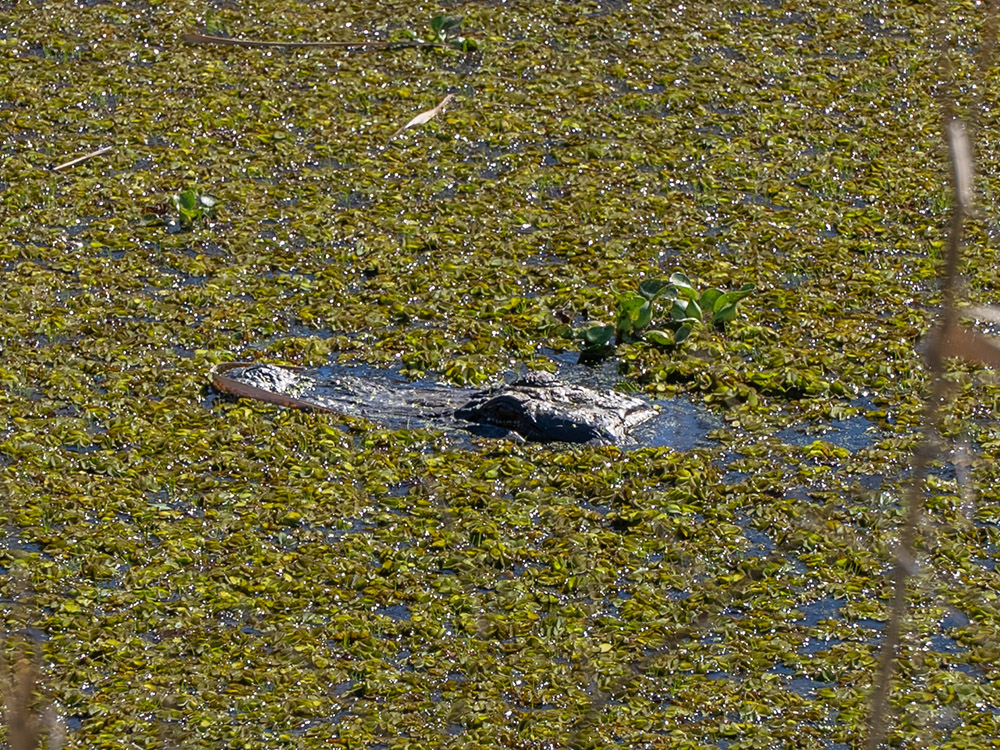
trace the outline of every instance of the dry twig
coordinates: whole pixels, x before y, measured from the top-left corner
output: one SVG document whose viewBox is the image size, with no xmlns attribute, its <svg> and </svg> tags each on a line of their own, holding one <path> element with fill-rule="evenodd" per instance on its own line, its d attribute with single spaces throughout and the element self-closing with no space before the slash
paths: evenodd
<svg viewBox="0 0 1000 750">
<path fill-rule="evenodd" d="M 43 736 L 48 750 L 58 750 L 65 742 L 64 730 L 51 706 L 39 705 L 38 686 L 39 677 L 35 659 L 23 653 L 14 664 L 9 664 L 6 659 L 0 658 L 0 694 L 3 700 L 3 722 L 6 726 L 6 746 L 13 750 L 37 750 L 42 747 Z"/>
<path fill-rule="evenodd" d="M 927 355 L 929 373 L 932 381 L 932 390 L 924 410 L 921 442 L 915 454 L 911 477 L 905 496 L 906 515 L 891 577 L 893 589 L 892 602 L 879 659 L 869 717 L 868 750 L 878 750 L 885 746 L 888 729 L 889 694 L 901 640 L 902 621 L 906 611 L 907 580 L 916 573 L 915 542 L 923 511 L 926 478 L 930 462 L 939 455 L 938 441 L 942 407 L 951 387 L 945 377 L 945 359 L 958 358 L 990 367 L 1000 367 L 1000 348 L 984 336 L 961 326 L 956 302 L 960 253 L 965 220 L 972 212 L 973 174 L 971 151 L 965 129 L 946 107 L 945 131 L 953 170 L 953 213 L 942 279 L 943 304 L 938 329 L 932 337 Z"/>
<path fill-rule="evenodd" d="M 201 34 L 196 33 L 187 33 L 182 36 L 182 41 L 189 44 L 208 44 L 237 46 L 255 48 L 278 48 L 301 49 L 308 48 L 360 50 L 373 49 L 394 50 L 398 49 L 438 47 L 440 43 L 417 41 L 401 41 L 397 42 L 387 41 L 323 42 L 290 42 L 255 40 Z"/>
<path fill-rule="evenodd" d="M 108 153 L 113 150 L 113 146 L 106 146 L 56 166 L 51 169 L 57 172 L 77 165 L 86 161 Z"/>
</svg>

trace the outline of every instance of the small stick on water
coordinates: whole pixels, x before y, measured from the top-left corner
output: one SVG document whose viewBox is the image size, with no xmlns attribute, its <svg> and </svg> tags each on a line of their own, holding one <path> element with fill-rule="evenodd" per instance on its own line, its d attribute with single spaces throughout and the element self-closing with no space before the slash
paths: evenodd
<svg viewBox="0 0 1000 750">
<path fill-rule="evenodd" d="M 189 44 L 211 44 L 237 46 L 257 48 L 314 48 L 363 49 L 369 48 L 388 49 L 422 48 L 441 46 L 437 43 L 417 41 L 410 42 L 402 41 L 398 42 L 386 41 L 326 42 L 319 41 L 311 42 L 290 42 L 255 40 L 199 34 L 200 33 L 187 33 L 182 36 L 182 41 Z"/>
<path fill-rule="evenodd" d="M 101 156 L 112 151 L 114 147 L 106 146 L 61 164 L 52 168 L 52 171 L 59 171 L 69 168 L 96 157 Z"/>
<path fill-rule="evenodd" d="M 454 98 L 454 94 L 448 94 L 437 106 L 433 108 L 420 113 L 396 131 L 388 140 L 393 140 L 407 129 L 425 124 L 443 112 L 449 102 Z"/>
</svg>

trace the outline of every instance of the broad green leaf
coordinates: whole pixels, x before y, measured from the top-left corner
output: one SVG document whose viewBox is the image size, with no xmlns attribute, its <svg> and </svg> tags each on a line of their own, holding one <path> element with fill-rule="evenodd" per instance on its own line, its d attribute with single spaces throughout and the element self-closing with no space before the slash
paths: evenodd
<svg viewBox="0 0 1000 750">
<path fill-rule="evenodd" d="M 651 302 L 646 301 L 639 309 L 636 317 L 634 321 L 634 325 L 635 329 L 640 329 L 644 328 L 650 324 L 652 316 L 652 307 Z"/>
<path fill-rule="evenodd" d="M 616 320 L 616 324 L 614 327 L 615 333 L 619 338 L 619 339 L 631 333 L 634 329 L 633 318 L 625 311 L 621 311 Z"/>
<path fill-rule="evenodd" d="M 608 344 L 615 332 L 615 327 L 608 325 L 597 325 L 584 330 L 580 336 L 586 348 L 601 348 Z"/>
<path fill-rule="evenodd" d="M 675 342 L 679 343 L 688 338 L 692 330 L 692 326 L 689 324 L 684 324 L 678 328 L 674 335 Z"/>
<path fill-rule="evenodd" d="M 726 322 L 731 321 L 735 318 L 736 312 L 736 302 L 728 304 L 716 311 L 713 316 L 713 322 Z"/>
<path fill-rule="evenodd" d="M 176 196 L 179 209 L 190 212 L 196 210 L 198 201 L 197 193 L 193 190 L 184 190 Z"/>
<path fill-rule="evenodd" d="M 671 285 L 677 289 L 679 295 L 692 300 L 697 299 L 698 295 L 697 291 L 688 277 L 684 274 L 680 272 L 673 273 L 669 280 Z"/>
<path fill-rule="evenodd" d="M 712 287 L 702 293 L 698 301 L 700 307 L 704 310 L 713 310 L 716 300 L 724 294 L 720 289 Z"/>
<path fill-rule="evenodd" d="M 430 24 L 431 30 L 437 35 L 445 34 L 461 25 L 462 19 L 458 17 L 446 15 L 439 15 L 432 18 Z"/>
<path fill-rule="evenodd" d="M 686 299 L 679 298 L 674 300 L 673 304 L 670 311 L 670 317 L 674 320 L 680 320 L 689 317 L 688 308 L 690 301 Z"/>
<path fill-rule="evenodd" d="M 646 332 L 645 337 L 647 341 L 659 346 L 671 346 L 675 343 L 673 334 L 669 331 L 656 329 Z"/>
<path fill-rule="evenodd" d="M 620 296 L 618 300 L 618 306 L 619 312 L 625 312 L 634 317 L 643 306 L 648 304 L 647 299 L 640 295 L 633 292 L 629 292 Z"/>
<path fill-rule="evenodd" d="M 666 290 L 670 288 L 669 282 L 655 279 L 646 279 L 639 284 L 639 294 L 648 300 L 652 301 L 662 294 Z"/>
<path fill-rule="evenodd" d="M 619 336 L 627 335 L 633 331 L 648 324 L 648 318 L 651 314 L 650 303 L 641 296 L 632 291 L 620 296 L 618 302 L 618 314 L 616 322 L 616 331 Z M 648 312 L 643 312 L 646 307 Z"/>
<path fill-rule="evenodd" d="M 669 278 L 669 283 L 677 287 L 693 288 L 691 280 L 683 272 L 674 272 Z"/>
<path fill-rule="evenodd" d="M 715 300 L 712 310 L 717 311 L 722 308 L 735 303 L 749 295 L 755 290 L 755 286 L 750 284 L 737 291 L 730 291 L 723 294 Z"/>
</svg>

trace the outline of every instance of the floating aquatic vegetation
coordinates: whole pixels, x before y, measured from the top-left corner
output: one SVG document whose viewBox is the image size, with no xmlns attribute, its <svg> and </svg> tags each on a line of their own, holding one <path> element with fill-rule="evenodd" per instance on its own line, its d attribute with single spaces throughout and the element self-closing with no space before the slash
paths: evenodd
<svg viewBox="0 0 1000 750">
<path fill-rule="evenodd" d="M 969 5 L 944 23 L 929 5 L 813 4 L 463 4 L 461 34 L 479 46 L 360 55 L 347 50 L 185 45 L 180 36 L 195 28 L 247 40 L 407 40 L 439 11 L 405 4 L 175 3 L 0 4 L 0 151 L 0 452 L 3 628 L 41 641 L 44 681 L 74 747 L 201 745 L 254 748 L 393 745 L 615 745 L 851 745 L 863 729 L 877 637 L 888 614 L 884 573 L 901 515 L 899 477 L 912 448 L 927 378 L 916 344 L 929 329 L 950 194 L 931 83 L 937 74 L 936 34 L 956 39 L 957 105 L 983 97 L 982 128 L 997 131 L 995 93 L 971 82 L 981 8 Z M 524 367 L 550 369 L 579 347 L 573 333 L 590 320 L 615 321 L 616 293 L 681 269 L 703 289 L 758 285 L 723 333 L 693 328 L 682 352 L 636 341 L 596 371 L 654 394 L 686 394 L 713 411 L 715 444 L 693 450 L 586 448 L 560 452 L 497 441 L 460 451 L 432 430 L 396 428 L 215 398 L 205 379 L 212 365 L 235 358 L 320 366 L 333 358 L 478 385 Z M 936 467 L 927 518 L 929 564 L 916 578 L 898 691 L 899 743 L 978 746 L 998 734 L 996 670 L 997 388 L 980 366 L 950 362 L 956 397 L 942 418 L 946 434 L 966 427 L 980 448 L 968 470 L 984 499 L 969 518 L 948 465 Z M 968 221 L 963 275 L 984 306 L 1000 282 L 991 215 L 1000 151 L 988 138 L 977 148 L 983 216 Z M 142 219 L 152 206 L 177 216 L 170 196 L 190 187 L 225 199 L 215 215 L 176 233 Z M 451 90 L 468 102 L 385 148 L 386 135 Z M 823 427 L 849 415 L 872 423 L 871 442 L 843 446 Z M 111 143 L 115 151 L 53 174 L 50 167 Z M 804 424 L 820 431 L 803 441 L 777 435 Z M 934 571 L 949 579 L 942 599 Z"/>
</svg>

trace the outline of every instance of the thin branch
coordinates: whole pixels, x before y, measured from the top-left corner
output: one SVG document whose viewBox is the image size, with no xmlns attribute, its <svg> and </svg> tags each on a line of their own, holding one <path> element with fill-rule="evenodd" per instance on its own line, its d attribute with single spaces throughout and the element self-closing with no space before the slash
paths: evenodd
<svg viewBox="0 0 1000 750">
<path fill-rule="evenodd" d="M 888 729 L 889 696 L 901 639 L 902 621 L 907 608 L 906 592 L 908 579 L 916 573 L 915 556 L 916 537 L 923 511 L 925 482 L 930 462 L 938 453 L 937 441 L 941 419 L 941 406 L 951 386 L 945 378 L 945 360 L 951 353 L 948 346 L 958 346 L 957 310 L 955 305 L 959 260 L 965 218 L 972 209 L 970 152 L 964 129 L 953 117 L 946 102 L 944 129 L 952 162 L 954 189 L 952 219 L 942 281 L 943 302 L 939 332 L 932 336 L 927 356 L 932 386 L 932 392 L 924 410 L 921 440 L 915 454 L 911 478 L 905 494 L 906 515 L 891 577 L 893 593 L 889 619 L 886 624 L 871 701 L 867 750 L 878 750 L 885 746 Z"/>
<path fill-rule="evenodd" d="M 237 46 L 255 48 L 279 48 L 300 49 L 309 48 L 332 49 L 352 49 L 356 50 L 375 49 L 394 50 L 399 49 L 440 47 L 439 42 L 403 41 L 396 42 L 386 41 L 325 42 L 320 41 L 310 42 L 288 42 L 255 40 L 190 33 L 182 35 L 182 41 L 188 44 L 208 44 Z"/>
<path fill-rule="evenodd" d="M 899 648 L 903 617 L 906 610 L 906 586 L 908 578 L 915 573 L 914 552 L 916 533 L 922 513 L 924 485 L 930 460 L 937 454 L 936 440 L 938 424 L 940 420 L 940 405 L 949 387 L 943 377 L 935 377 L 933 393 L 925 408 L 921 443 L 915 454 L 911 478 L 905 497 L 906 515 L 891 577 L 893 588 L 893 595 L 889 618 L 884 632 L 871 704 L 869 721 L 868 750 L 878 750 L 884 746 L 888 725 L 888 700 Z"/>
<path fill-rule="evenodd" d="M 44 746 L 50 750 L 59 750 L 65 743 L 65 731 L 57 713 L 39 686 L 40 676 L 38 665 L 40 659 L 37 649 L 30 649 L 22 643 L 20 655 L 13 664 L 0 653 L 0 696 L 2 700 L 2 717 L 6 730 L 7 747 L 11 750 L 39 750 L 43 745 L 41 738 L 45 738 Z"/>
<path fill-rule="evenodd" d="M 57 172 L 77 165 L 86 161 L 108 153 L 113 150 L 113 146 L 106 146 L 61 164 L 52 168 L 52 170 Z"/>
</svg>

